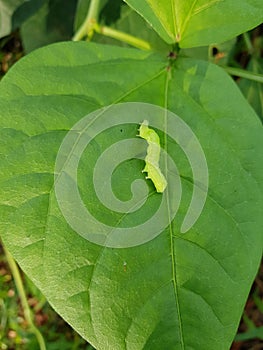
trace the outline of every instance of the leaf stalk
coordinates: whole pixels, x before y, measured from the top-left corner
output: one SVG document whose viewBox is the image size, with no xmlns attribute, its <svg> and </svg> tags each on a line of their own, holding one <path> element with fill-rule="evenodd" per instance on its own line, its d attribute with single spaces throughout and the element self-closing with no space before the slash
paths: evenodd
<svg viewBox="0 0 263 350">
<path fill-rule="evenodd" d="M 22 280 L 18 267 L 14 259 L 5 246 L 3 245 L 4 250 L 6 258 L 13 276 L 14 280 L 20 299 L 23 310 L 24 316 L 28 324 L 29 328 L 29 329 L 35 336 L 38 342 L 40 350 L 46 350 L 45 342 L 41 333 L 34 324 L 31 316 L 31 312 L 27 299 Z"/>
<path fill-rule="evenodd" d="M 223 66 L 222 68 L 228 73 L 231 75 L 239 77 L 248 79 L 256 82 L 263 83 L 263 75 L 249 71 L 238 68 Z"/>
<path fill-rule="evenodd" d="M 98 23 L 96 27 L 95 25 L 95 31 L 98 33 L 126 43 L 137 48 L 144 50 L 150 50 L 152 49 L 150 44 L 146 41 L 142 39 L 138 38 L 126 33 L 112 28 L 107 26 L 99 26 Z"/>
<path fill-rule="evenodd" d="M 126 43 L 137 48 L 144 50 L 152 50 L 151 45 L 146 41 L 142 39 L 138 38 L 126 33 L 112 28 L 107 26 L 100 26 L 98 22 L 99 13 L 100 7 L 100 0 L 92 0 L 86 17 L 83 23 L 71 40 L 75 41 L 79 41 L 86 37 L 89 42 L 92 39 L 94 32 L 101 34 L 106 36 Z"/>
<path fill-rule="evenodd" d="M 83 23 L 75 34 L 72 39 L 74 41 L 78 41 L 87 36 L 89 40 L 92 38 L 94 30 L 94 25 L 97 23 L 99 14 L 100 6 L 100 0 L 91 0 L 91 1 L 87 15 Z"/>
</svg>

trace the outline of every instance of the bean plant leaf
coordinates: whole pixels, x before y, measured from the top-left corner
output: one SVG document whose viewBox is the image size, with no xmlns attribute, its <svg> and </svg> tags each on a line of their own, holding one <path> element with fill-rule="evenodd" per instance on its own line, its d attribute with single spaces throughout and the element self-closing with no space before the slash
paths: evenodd
<svg viewBox="0 0 263 350">
<path fill-rule="evenodd" d="M 18 28 L 28 19 L 33 15 L 44 5 L 45 1 L 46 0 L 28 0 L 30 1 L 25 1 L 22 5 L 17 8 L 13 14 L 12 19 L 12 26 L 13 30 Z"/>
<path fill-rule="evenodd" d="M 236 0 L 232 1 L 216 0 L 191 0 L 187 1 L 161 0 L 148 0 L 144 2 L 137 0 L 125 0 L 128 4 L 144 17 L 164 40 L 169 43 L 179 42 L 181 48 L 207 45 L 222 42 L 232 38 L 239 34 L 255 27 L 263 21 L 263 4 L 261 0 L 246 0 L 242 1 Z"/>
<path fill-rule="evenodd" d="M 25 0 L 0 0 L 0 38 L 7 35 L 11 33 L 12 29 L 12 17 L 16 9 L 21 5 L 27 1 Z"/>
<path fill-rule="evenodd" d="M 263 180 L 262 167 L 263 132 L 261 123 L 234 83 L 221 68 L 203 61 L 180 57 L 172 62 L 164 55 L 82 42 L 72 43 L 55 44 L 35 51 L 17 63 L 2 80 L 0 86 L 1 109 L 0 114 L 0 230 L 3 241 L 23 269 L 44 294 L 57 312 L 76 330 L 97 349 L 200 349 L 229 349 L 237 329 L 244 305 L 261 258 L 263 242 L 262 235 Z M 78 164 L 78 189 L 85 207 L 91 211 L 101 225 L 132 227 L 147 219 L 156 212 L 163 194 L 158 194 L 149 180 L 145 180 L 142 172 L 144 160 L 135 158 L 122 162 L 112 174 L 111 183 L 113 191 L 118 199 L 125 202 L 131 199 L 131 181 L 138 179 L 148 186 L 149 195 L 142 208 L 125 216 L 101 204 L 94 190 L 93 169 L 101 154 L 118 141 L 122 142 L 136 137 L 139 125 L 131 119 L 143 117 L 143 107 L 136 109 L 133 102 L 145 103 L 166 108 L 180 117 L 193 131 L 201 144 L 207 161 L 209 173 L 209 192 L 202 214 L 190 230 L 183 234 L 179 230 L 190 203 L 194 180 L 191 165 L 178 143 L 171 138 L 164 118 L 163 131 L 156 128 L 161 144 L 177 166 L 182 187 L 182 197 L 179 209 L 174 219 L 156 238 L 137 246 L 123 248 L 105 247 L 93 243 L 77 233 L 66 220 L 58 205 L 54 183 L 55 162 L 61 145 L 71 128 L 88 114 L 105 106 L 129 103 L 130 108 L 123 115 L 123 124 L 108 128 L 92 139 L 90 145 L 85 148 Z M 110 167 L 120 150 L 112 157 L 105 158 L 105 166 Z M 70 192 L 67 205 L 74 211 L 71 205 L 72 197 Z M 92 136 L 92 125 L 87 130 L 87 135 Z M 185 144 L 191 148 L 191 138 Z"/>
<path fill-rule="evenodd" d="M 217 44 L 206 46 L 190 48 L 183 49 L 180 51 L 181 55 L 194 58 L 196 59 L 209 60 L 209 61 L 218 65 L 228 65 L 229 61 L 233 54 L 233 52 L 234 46 L 236 42 L 236 38 L 233 39 L 228 41 L 220 44 Z"/>
<path fill-rule="evenodd" d="M 60 0 L 50 0 L 49 2 L 45 1 L 41 7 L 29 18 L 23 23 L 20 29 L 23 46 L 27 54 L 37 48 L 44 46 L 51 43 L 71 39 L 73 35 L 73 31 L 74 15 L 76 11 L 77 0 L 70 0 L 66 1 Z"/>
<path fill-rule="evenodd" d="M 117 21 L 120 18 L 121 14 L 121 7 L 126 4 L 123 3 L 123 0 L 107 0 L 107 1 L 100 14 L 100 18 L 106 25 L 110 25 Z"/>
</svg>

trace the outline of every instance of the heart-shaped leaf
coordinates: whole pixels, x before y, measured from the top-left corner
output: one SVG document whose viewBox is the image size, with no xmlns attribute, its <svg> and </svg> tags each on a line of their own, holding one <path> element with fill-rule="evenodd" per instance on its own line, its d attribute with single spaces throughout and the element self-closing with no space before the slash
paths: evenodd
<svg viewBox="0 0 263 350">
<path fill-rule="evenodd" d="M 257 269 L 262 252 L 262 214 L 263 198 L 262 149 L 263 145 L 262 125 L 233 82 L 222 69 L 205 62 L 180 57 L 173 62 L 165 56 L 134 50 L 103 46 L 81 42 L 56 44 L 36 51 L 24 58 L 7 73 L 0 86 L 1 113 L 0 118 L 1 135 L 0 160 L 0 229 L 3 240 L 20 265 L 46 296 L 55 309 L 85 338 L 98 349 L 228 349 L 235 334 L 245 301 Z M 136 120 L 143 121 L 150 103 L 150 111 L 160 110 L 158 125 L 155 129 L 160 138 L 161 145 L 177 166 L 182 188 L 182 197 L 179 209 L 175 217 L 160 234 L 144 243 L 124 248 L 107 247 L 92 242 L 93 223 L 79 234 L 70 220 L 79 219 L 78 224 L 85 224 L 73 205 L 75 198 L 74 187 L 64 188 L 65 198 L 59 203 L 57 189 L 61 179 L 67 179 L 70 187 L 75 176 L 78 180 L 78 190 L 83 206 L 93 214 L 99 224 L 96 228 L 98 234 L 102 233 L 104 225 L 122 229 L 140 225 L 154 216 L 162 200 L 166 195 L 167 213 L 158 221 L 163 222 L 180 196 L 179 190 L 172 198 L 167 191 L 157 195 L 151 181 L 147 181 L 150 194 L 142 208 L 122 214 L 101 204 L 95 192 L 93 182 L 98 184 L 103 196 L 107 180 L 103 174 L 93 172 L 100 155 L 104 153 L 105 173 L 110 172 L 111 163 L 124 151 L 130 149 L 139 155 L 120 163 L 112 173 L 111 182 L 113 192 L 118 200 L 127 203 L 133 199 L 130 184 L 135 178 L 146 183 L 141 172 L 144 166 L 143 159 L 147 145 L 136 136 L 139 125 Z M 203 194 L 202 183 L 196 185 L 195 176 L 200 159 L 186 158 L 192 152 L 196 153 L 196 139 L 200 142 L 209 169 L 209 191 L 202 213 L 192 227 L 184 234 L 180 230 L 195 190 Z M 121 121 L 113 126 L 116 113 L 104 121 L 104 131 L 96 134 L 94 127 L 112 109 L 121 108 Z M 107 152 L 115 147 L 116 142 L 125 142 L 136 138 L 135 147 L 122 147 L 110 157 Z M 169 163 L 160 164 L 169 181 L 171 175 L 178 182 L 179 177 L 169 171 Z M 73 139 L 75 147 L 81 147 L 81 157 L 77 159 L 69 146 Z M 80 128 L 87 115 L 89 123 L 84 133 Z M 58 153 L 65 160 L 61 167 L 56 164 Z M 170 134 L 174 128 L 177 135 L 176 142 Z M 90 142 L 87 147 L 83 140 L 84 134 Z M 150 121 L 155 120 L 153 115 L 147 114 Z M 95 111 L 112 104 L 111 108 Z M 74 167 L 74 160 L 78 166 L 77 173 Z M 168 110 L 164 115 L 162 107 Z"/>
<path fill-rule="evenodd" d="M 241 1 L 237 0 L 230 1 L 214 0 L 190 0 L 186 1 L 164 0 L 149 0 L 145 1 L 135 0 L 124 0 L 147 20 L 164 40 L 169 43 L 179 42 L 180 46 L 184 48 L 188 47 L 201 46 L 222 42 L 232 38 L 239 34 L 255 27 L 263 21 L 263 4 L 261 0 L 245 0 Z"/>
</svg>

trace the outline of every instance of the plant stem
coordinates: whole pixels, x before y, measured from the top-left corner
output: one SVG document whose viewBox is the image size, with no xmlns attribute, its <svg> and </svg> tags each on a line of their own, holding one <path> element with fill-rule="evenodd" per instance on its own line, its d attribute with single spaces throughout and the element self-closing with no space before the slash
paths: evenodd
<svg viewBox="0 0 263 350">
<path fill-rule="evenodd" d="M 100 34 L 116 39 L 138 48 L 145 50 L 151 50 L 151 45 L 146 41 L 125 33 L 106 26 L 100 26 L 98 23 L 98 19 L 100 7 L 100 0 L 91 0 L 89 8 L 88 13 L 83 23 L 71 40 L 78 41 L 86 37 L 90 40 L 94 32 L 95 31 Z"/>
<path fill-rule="evenodd" d="M 248 79 L 256 82 L 263 83 L 263 75 L 237 68 L 223 66 L 224 70 L 231 75 L 232 75 Z"/>
<path fill-rule="evenodd" d="M 11 270 L 15 283 L 21 302 L 22 308 L 23 308 L 24 316 L 28 324 L 30 331 L 36 336 L 39 346 L 40 350 L 46 350 L 46 348 L 44 340 L 42 335 L 39 330 L 35 326 L 31 317 L 31 312 L 26 296 L 21 277 L 18 267 L 15 261 L 12 256 L 6 248 L 7 247 L 3 246 L 4 248 L 6 258 Z"/>
<path fill-rule="evenodd" d="M 96 25 L 94 29 L 97 33 L 116 39 L 143 50 L 151 50 L 151 46 L 148 42 L 141 39 L 128 34 L 121 31 L 116 30 L 106 26 L 102 26 Z"/>
<path fill-rule="evenodd" d="M 246 31 L 244 34 L 243 32 L 243 36 L 247 49 L 249 54 L 252 55 L 254 51 L 253 45 L 252 44 L 248 33 Z"/>
<path fill-rule="evenodd" d="M 75 41 L 79 41 L 86 36 L 90 39 L 92 36 L 94 29 L 94 23 L 97 23 L 99 13 L 100 5 L 100 0 L 91 0 L 91 1 L 87 15 L 83 23 L 78 30 L 71 40 Z"/>
</svg>

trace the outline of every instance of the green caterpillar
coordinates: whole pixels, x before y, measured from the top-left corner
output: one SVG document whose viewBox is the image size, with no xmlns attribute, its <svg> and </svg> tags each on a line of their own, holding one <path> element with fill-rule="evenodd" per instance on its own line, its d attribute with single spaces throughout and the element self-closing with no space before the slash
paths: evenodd
<svg viewBox="0 0 263 350">
<path fill-rule="evenodd" d="M 146 120 L 144 120 L 139 129 L 139 134 L 138 136 L 146 140 L 148 144 L 147 153 L 145 160 L 146 165 L 143 171 L 148 173 L 147 179 L 151 179 L 155 187 L 157 192 L 162 193 L 167 186 L 167 182 L 159 167 L 160 151 L 160 142 L 158 134 L 152 129 L 148 128 L 149 122 Z"/>
</svg>

